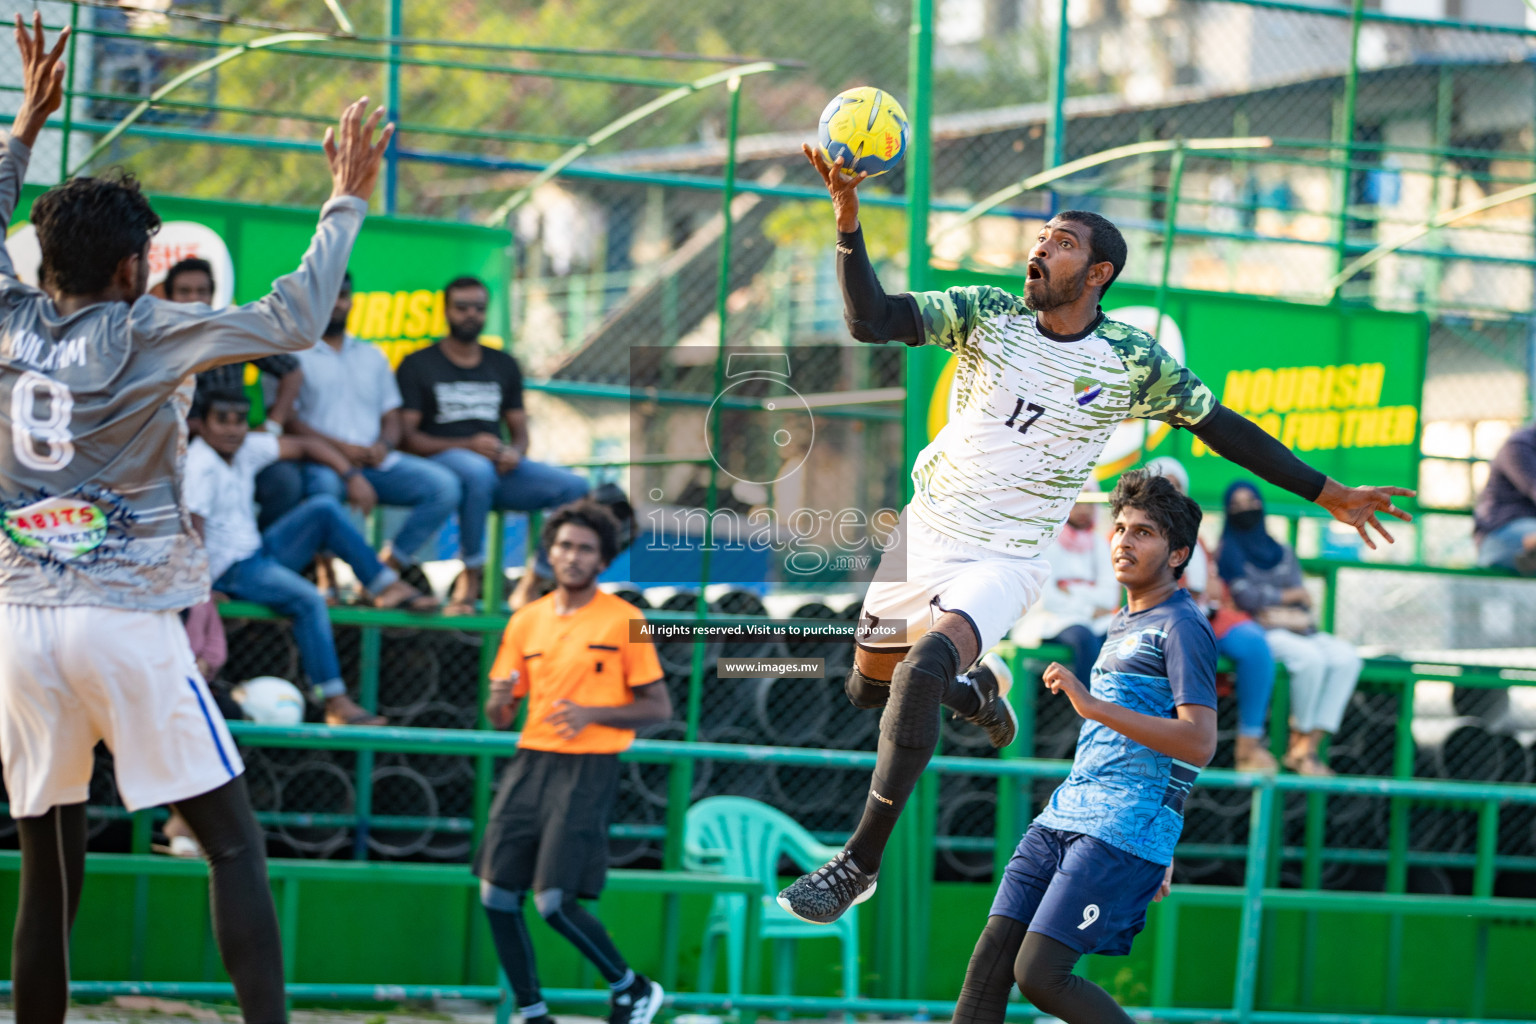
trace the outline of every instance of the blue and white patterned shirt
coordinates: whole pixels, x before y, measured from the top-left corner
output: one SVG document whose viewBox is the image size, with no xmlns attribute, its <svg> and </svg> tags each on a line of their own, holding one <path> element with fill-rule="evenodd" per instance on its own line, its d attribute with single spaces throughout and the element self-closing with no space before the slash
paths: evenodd
<svg viewBox="0 0 1536 1024">
<path fill-rule="evenodd" d="M 1072 771 L 1034 822 L 1049 828 L 1088 835 L 1135 856 L 1164 866 L 1170 862 L 1183 826 L 1183 804 L 1201 769 L 1149 748 L 1100 723 L 1085 720 L 1080 733 Z M 1123 608 L 1113 620 L 1092 675 L 1091 694 L 1143 714 L 1174 719 L 1178 705 L 1193 704 L 1216 708 L 1215 675 L 1217 653 L 1214 635 L 1204 615 L 1186 590 L 1180 589 L 1162 603 L 1136 613 Z"/>
</svg>

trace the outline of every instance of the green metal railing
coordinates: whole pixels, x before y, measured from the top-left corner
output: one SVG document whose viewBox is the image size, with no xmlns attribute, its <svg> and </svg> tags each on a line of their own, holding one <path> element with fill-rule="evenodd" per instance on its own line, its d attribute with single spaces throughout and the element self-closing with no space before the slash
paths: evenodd
<svg viewBox="0 0 1536 1024">
<path fill-rule="evenodd" d="M 1357 777 L 1262 776 L 1210 768 L 1200 776 L 1198 786 L 1251 791 L 1250 830 L 1245 849 L 1245 881 L 1241 888 L 1177 886 L 1172 898 L 1153 912 L 1156 940 L 1151 1008 L 1138 1012 L 1166 1020 L 1294 1021 L 1315 1024 L 1351 1018 L 1326 1013 L 1259 1010 L 1259 983 L 1263 973 L 1265 913 L 1283 911 L 1383 915 L 1399 923 L 1403 917 L 1444 915 L 1475 919 L 1483 929 L 1492 921 L 1536 921 L 1536 901 L 1493 897 L 1498 866 L 1495 849 L 1500 813 L 1507 806 L 1536 805 L 1536 786 Z M 1334 796 L 1434 802 L 1478 808 L 1478 840 L 1472 896 L 1459 897 L 1280 889 L 1271 882 L 1279 797 L 1294 791 L 1324 804 Z M 232 722 L 232 730 L 247 746 L 503 757 L 515 751 L 516 734 L 479 731 L 358 727 L 277 727 Z M 1193 1008 L 1172 1006 L 1172 983 L 1182 910 L 1207 905 L 1239 908 L 1237 972 L 1231 1006 Z M 640 740 L 624 755 L 627 760 L 669 764 L 674 772 L 701 759 L 759 765 L 790 765 L 867 769 L 874 765 L 873 753 L 743 745 Z M 818 999 L 697 993 L 672 996 L 674 1006 L 943 1013 L 950 1004 L 922 999 Z M 499 1000 L 496 988 L 446 979 L 438 986 L 294 984 L 289 991 L 294 999 L 399 999 L 438 995 Z M 930 773 L 985 776 L 1027 787 L 1033 781 L 1064 777 L 1070 764 L 1030 758 L 988 759 L 934 757 Z M 359 865 L 354 873 L 338 863 L 315 866 L 332 879 L 464 886 L 472 884 L 469 873 L 422 865 Z M 126 981 L 77 983 L 76 994 L 137 993 L 227 998 L 230 988 L 219 984 Z M 93 857 L 87 865 L 127 874 L 166 873 L 150 861 L 111 867 L 112 856 Z M 563 990 L 548 993 L 550 1000 L 586 1003 L 607 998 L 606 992 Z M 284 888 L 281 912 L 290 929 L 300 909 L 297 886 Z M 936 787 L 922 786 L 908 812 L 920 818 L 930 813 Z M 676 916 L 664 919 L 663 947 L 674 952 L 681 947 Z M 1486 969 L 1476 970 L 1470 1000 L 1474 1017 L 1480 1014 Z M 663 966 L 666 980 L 676 980 L 676 963 Z M 880 899 L 900 899 L 900 893 L 886 887 Z M 285 861 L 274 873 L 280 878 L 290 871 Z"/>
</svg>

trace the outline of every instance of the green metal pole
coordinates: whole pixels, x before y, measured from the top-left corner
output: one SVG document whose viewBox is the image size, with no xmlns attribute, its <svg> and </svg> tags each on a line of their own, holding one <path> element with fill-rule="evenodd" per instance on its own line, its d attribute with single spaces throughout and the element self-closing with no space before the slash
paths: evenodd
<svg viewBox="0 0 1536 1024">
<path fill-rule="evenodd" d="M 1254 1018 L 1263 916 L 1263 892 L 1270 853 L 1270 835 L 1275 817 L 1276 793 L 1272 781 L 1266 778 L 1253 791 L 1248 856 L 1245 872 L 1245 897 L 1241 912 L 1238 955 L 1234 999 L 1239 1024 L 1250 1024 Z"/>
<path fill-rule="evenodd" d="M 1338 133 L 1343 146 L 1343 161 L 1346 166 L 1352 162 L 1353 156 L 1352 144 L 1355 132 L 1359 71 L 1359 46 L 1364 0 L 1353 0 L 1351 8 L 1351 37 L 1348 67 L 1345 80 L 1345 89 Z M 1338 205 L 1338 221 L 1336 229 L 1336 257 L 1338 270 L 1342 271 L 1347 261 L 1349 195 L 1352 172 L 1347 169 L 1340 171 Z"/>
<path fill-rule="evenodd" d="M 736 149 L 739 127 L 741 79 L 733 78 L 726 82 L 731 104 L 728 126 L 728 144 L 722 200 L 722 231 L 716 302 L 718 326 L 717 353 L 714 376 L 714 393 L 718 395 L 724 390 L 732 247 L 734 230 L 732 206 L 735 194 Z M 668 870 L 679 870 L 682 866 L 684 820 L 691 798 L 694 765 L 691 760 L 674 762 L 669 775 L 669 792 L 664 863 Z M 719 465 L 711 460 L 706 498 L 706 513 L 701 553 L 700 584 L 695 606 L 697 621 L 701 624 L 707 619 L 709 611 L 707 593 L 711 573 L 713 534 L 713 514 L 717 508 L 719 488 Z M 697 741 L 701 711 L 705 650 L 703 640 L 696 640 L 693 649 L 685 723 L 685 740 Z M 718 451 L 722 441 L 720 416 L 715 416 L 710 423 L 712 450 Z"/>
<path fill-rule="evenodd" d="M 385 97 L 386 121 L 400 125 L 400 48 L 397 41 L 403 34 L 402 0 L 387 0 L 387 32 L 390 38 L 387 48 L 387 64 Z M 399 161 L 398 154 L 399 138 L 398 130 L 396 136 L 391 139 L 386 150 L 385 163 L 384 201 L 386 214 L 394 215 L 398 208 Z"/>
<path fill-rule="evenodd" d="M 924 958 L 916 943 L 925 942 L 928 931 L 925 911 L 932 882 L 932 867 L 924 868 L 923 847 L 932 850 L 933 831 L 924 832 L 923 819 L 930 816 L 926 785 L 931 779 L 924 775 L 893 832 L 881 869 L 896 883 L 888 898 L 875 903 L 874 983 L 878 994 L 896 998 L 921 986 L 924 979 L 913 970 Z M 929 236 L 931 197 L 932 141 L 931 137 L 934 0 L 912 0 L 908 56 L 908 88 L 911 126 L 906 172 L 908 224 L 908 290 L 917 291 L 932 287 Z M 905 362 L 904 447 L 907 467 L 926 441 L 928 401 L 949 354 L 930 347 L 908 351 Z M 905 497 L 911 498 L 910 475 L 905 482 Z"/>
<path fill-rule="evenodd" d="M 1168 195 L 1165 204 L 1165 222 L 1161 264 L 1155 303 L 1156 317 L 1154 323 L 1153 338 L 1159 337 L 1166 303 L 1173 253 L 1177 231 L 1177 216 L 1185 159 L 1185 150 L 1181 143 L 1173 152 Z"/>
<path fill-rule="evenodd" d="M 1050 84 L 1049 99 L 1051 107 L 1045 150 L 1045 170 L 1059 166 L 1063 161 L 1065 132 L 1066 128 L 1064 109 L 1067 90 L 1067 77 L 1070 53 L 1070 32 L 1068 20 L 1068 0 L 1060 0 L 1058 7 L 1057 43 L 1054 66 Z"/>
<path fill-rule="evenodd" d="M 371 750 L 364 750 L 357 753 L 355 774 L 356 796 L 356 827 L 354 831 L 353 859 L 367 860 L 373 794 L 372 790 L 375 753 Z M 370 712 L 377 711 L 379 695 L 379 676 L 381 661 L 381 631 L 374 627 L 364 627 L 360 632 L 359 681 L 359 703 Z"/>
<path fill-rule="evenodd" d="M 930 279 L 929 214 L 931 200 L 931 159 L 932 71 L 934 0 L 913 0 L 909 38 L 908 86 L 911 133 L 906 161 L 909 259 L 908 288 L 913 291 L 928 289 Z"/>
<path fill-rule="evenodd" d="M 68 171 L 74 96 L 72 85 L 76 69 L 76 46 L 78 38 L 79 4 L 71 4 L 70 23 L 71 37 L 68 45 L 67 64 L 63 85 L 64 92 L 62 110 L 61 140 L 59 177 L 61 183 L 68 179 Z"/>
</svg>

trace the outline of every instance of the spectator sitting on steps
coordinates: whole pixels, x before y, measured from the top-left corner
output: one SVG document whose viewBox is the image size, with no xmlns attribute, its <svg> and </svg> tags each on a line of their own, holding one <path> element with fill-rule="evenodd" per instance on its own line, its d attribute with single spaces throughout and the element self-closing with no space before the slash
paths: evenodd
<svg viewBox="0 0 1536 1024">
<path fill-rule="evenodd" d="M 480 344 L 490 294 L 484 284 L 471 276 L 451 280 L 443 291 L 449 336 L 401 361 L 397 375 L 402 399 L 403 448 L 453 471 L 463 487 L 459 508 L 460 556 L 466 569 L 457 582 L 446 614 L 472 614 L 485 563 L 485 533 L 488 514 L 495 510 L 533 511 L 570 503 L 588 493 L 588 482 L 570 471 L 527 459 L 528 433 L 520 367 L 510 354 Z M 504 426 L 510 441 L 501 439 Z"/>
<path fill-rule="evenodd" d="M 304 379 L 289 429 L 294 435 L 318 437 L 336 449 L 372 486 L 381 504 L 408 507 L 411 511 L 380 555 L 382 562 L 401 573 L 416 564 L 416 552 L 434 536 L 460 505 L 463 490 L 455 473 L 424 458 L 396 451 L 401 438 L 401 395 L 385 354 L 372 344 L 347 335 L 345 329 L 352 305 L 352 282 L 347 275 L 320 344 L 296 354 Z M 340 501 L 345 498 L 347 484 L 333 468 L 316 462 L 274 464 L 301 478 L 304 495 L 328 494 Z"/>
<path fill-rule="evenodd" d="M 1337 732 L 1362 670 L 1362 660 L 1350 643 L 1317 629 L 1295 551 L 1265 533 L 1263 499 L 1254 484 L 1239 480 L 1230 485 L 1225 496 L 1226 516 L 1217 567 L 1235 605 L 1252 616 L 1263 628 L 1273 657 L 1286 667 L 1290 683 L 1290 745 L 1280 763 L 1299 774 L 1324 776 L 1335 774 L 1320 758 L 1322 736 Z"/>
<path fill-rule="evenodd" d="M 291 617 L 303 667 L 325 709 L 325 721 L 330 725 L 385 724 L 385 720 L 360 707 L 346 694 L 324 598 L 299 572 L 322 550 L 330 551 L 348 563 L 379 609 L 435 610 L 436 600 L 399 579 L 398 574 L 380 562 L 339 502 L 327 494 L 304 500 L 265 531 L 258 531 L 251 496 L 258 471 L 279 459 L 307 458 L 333 468 L 347 480 L 348 496 L 365 513 L 374 504 L 374 492 L 363 475 L 332 447 L 315 437 L 276 436 L 247 430 L 248 401 L 241 391 L 209 395 L 202 435 L 188 449 L 185 474 L 185 501 L 207 549 L 214 589 L 236 598 L 263 604 Z"/>
</svg>

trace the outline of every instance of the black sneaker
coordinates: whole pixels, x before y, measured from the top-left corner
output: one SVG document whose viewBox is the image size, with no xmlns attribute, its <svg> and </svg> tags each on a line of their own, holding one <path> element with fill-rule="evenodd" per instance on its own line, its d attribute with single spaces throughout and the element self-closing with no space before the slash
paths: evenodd
<svg viewBox="0 0 1536 1024">
<path fill-rule="evenodd" d="M 661 1007 L 664 995 L 662 985 L 637 974 L 632 985 L 611 997 L 609 1024 L 650 1024 Z"/>
<path fill-rule="evenodd" d="M 812 923 L 831 924 L 850 908 L 870 898 L 875 891 L 877 874 L 867 874 L 858 867 L 847 850 L 842 850 L 824 866 L 801 877 L 778 894 L 777 901 L 781 907 L 799 919 Z"/>
<path fill-rule="evenodd" d="M 976 689 L 980 703 L 977 713 L 969 716 L 956 715 L 985 729 L 994 748 L 1002 748 L 1011 744 L 1017 735 L 1018 723 L 1016 712 L 1006 698 L 1012 686 L 1012 674 L 1003 658 L 994 652 L 988 652 L 968 675 Z"/>
</svg>

